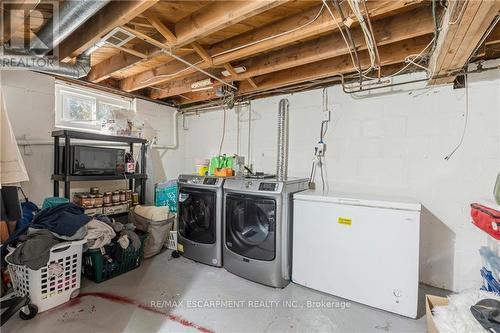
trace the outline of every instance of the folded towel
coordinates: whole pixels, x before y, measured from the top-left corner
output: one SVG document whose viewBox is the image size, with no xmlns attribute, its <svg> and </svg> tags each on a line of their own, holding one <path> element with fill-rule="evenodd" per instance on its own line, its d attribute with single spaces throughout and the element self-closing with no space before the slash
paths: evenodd
<svg viewBox="0 0 500 333">
<path fill-rule="evenodd" d="M 144 206 L 139 205 L 135 206 L 134 211 L 136 214 L 153 221 L 161 221 L 165 220 L 169 218 L 169 210 L 168 206 L 162 206 L 158 207 L 154 206 Z"/>
</svg>

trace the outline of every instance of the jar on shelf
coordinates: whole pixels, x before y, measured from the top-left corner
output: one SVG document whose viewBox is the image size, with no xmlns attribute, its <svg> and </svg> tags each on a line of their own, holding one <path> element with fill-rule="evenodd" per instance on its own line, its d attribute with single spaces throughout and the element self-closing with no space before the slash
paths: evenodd
<svg viewBox="0 0 500 333">
<path fill-rule="evenodd" d="M 89 199 L 89 203 L 90 207 L 94 207 L 95 205 L 95 200 L 96 196 L 92 194 L 90 194 L 88 195 Z"/>
<path fill-rule="evenodd" d="M 103 207 L 104 203 L 104 198 L 103 194 L 99 194 L 95 195 L 95 202 L 94 207 Z"/>
<path fill-rule="evenodd" d="M 112 205 L 112 192 L 108 191 L 109 192 L 105 192 L 103 198 L 103 205 L 107 207 Z"/>
<path fill-rule="evenodd" d="M 91 200 L 90 196 L 85 193 L 79 193 L 77 194 L 78 198 L 78 203 L 81 207 L 86 208 L 90 208 L 92 207 Z"/>
<path fill-rule="evenodd" d="M 119 191 L 113 191 L 112 194 L 112 204 L 115 205 L 120 203 L 120 195 Z"/>
<path fill-rule="evenodd" d="M 95 195 L 99 194 L 99 187 L 91 187 L 90 190 L 90 194 Z"/>
<path fill-rule="evenodd" d="M 127 202 L 131 202 L 132 200 L 132 190 L 127 190 L 125 191 L 126 193 L 126 200 Z"/>
<path fill-rule="evenodd" d="M 125 190 L 121 190 L 119 191 L 120 203 L 125 203 L 126 201 L 126 192 Z"/>
</svg>

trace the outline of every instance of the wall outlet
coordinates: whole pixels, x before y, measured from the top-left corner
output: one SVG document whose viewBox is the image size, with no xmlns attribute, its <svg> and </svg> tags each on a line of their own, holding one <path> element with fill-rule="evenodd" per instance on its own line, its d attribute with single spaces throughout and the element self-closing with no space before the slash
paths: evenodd
<svg viewBox="0 0 500 333">
<path fill-rule="evenodd" d="M 323 120 L 324 122 L 328 122 L 330 121 L 331 111 L 327 110 L 329 111 L 325 111 L 321 112 L 323 113 Z"/>
</svg>

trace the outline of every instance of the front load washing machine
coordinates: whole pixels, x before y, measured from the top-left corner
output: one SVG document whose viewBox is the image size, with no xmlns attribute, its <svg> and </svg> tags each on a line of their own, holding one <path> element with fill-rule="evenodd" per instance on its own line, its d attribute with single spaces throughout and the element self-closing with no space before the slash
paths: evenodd
<svg viewBox="0 0 500 333">
<path fill-rule="evenodd" d="M 222 194 L 224 178 L 214 177 L 204 177 L 193 175 L 180 175 L 178 179 L 179 190 L 178 205 L 178 250 L 183 256 L 204 264 L 220 267 L 222 266 L 222 203 L 223 199 Z"/>
<path fill-rule="evenodd" d="M 233 178 L 225 180 L 224 189 L 224 244 L 223 248 L 224 262 L 224 268 L 228 271 L 247 279 L 269 286 L 283 288 L 289 283 L 291 274 L 291 233 L 293 194 L 308 189 L 308 179 L 291 179 L 284 181 L 278 181 L 273 178 L 252 179 L 244 178 Z"/>
</svg>

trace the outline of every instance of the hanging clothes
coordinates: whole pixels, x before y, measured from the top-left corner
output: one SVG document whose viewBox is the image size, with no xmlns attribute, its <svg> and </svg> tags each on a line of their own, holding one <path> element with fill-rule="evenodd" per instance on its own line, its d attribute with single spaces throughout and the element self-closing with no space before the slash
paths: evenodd
<svg viewBox="0 0 500 333">
<path fill-rule="evenodd" d="M 30 181 L 29 180 L 25 165 L 18 147 L 7 112 L 4 98 L 0 89 L 0 110 L 1 116 L 0 124 L 1 128 L 0 135 L 0 185 L 6 185 L 19 186 L 20 182 Z"/>
</svg>

